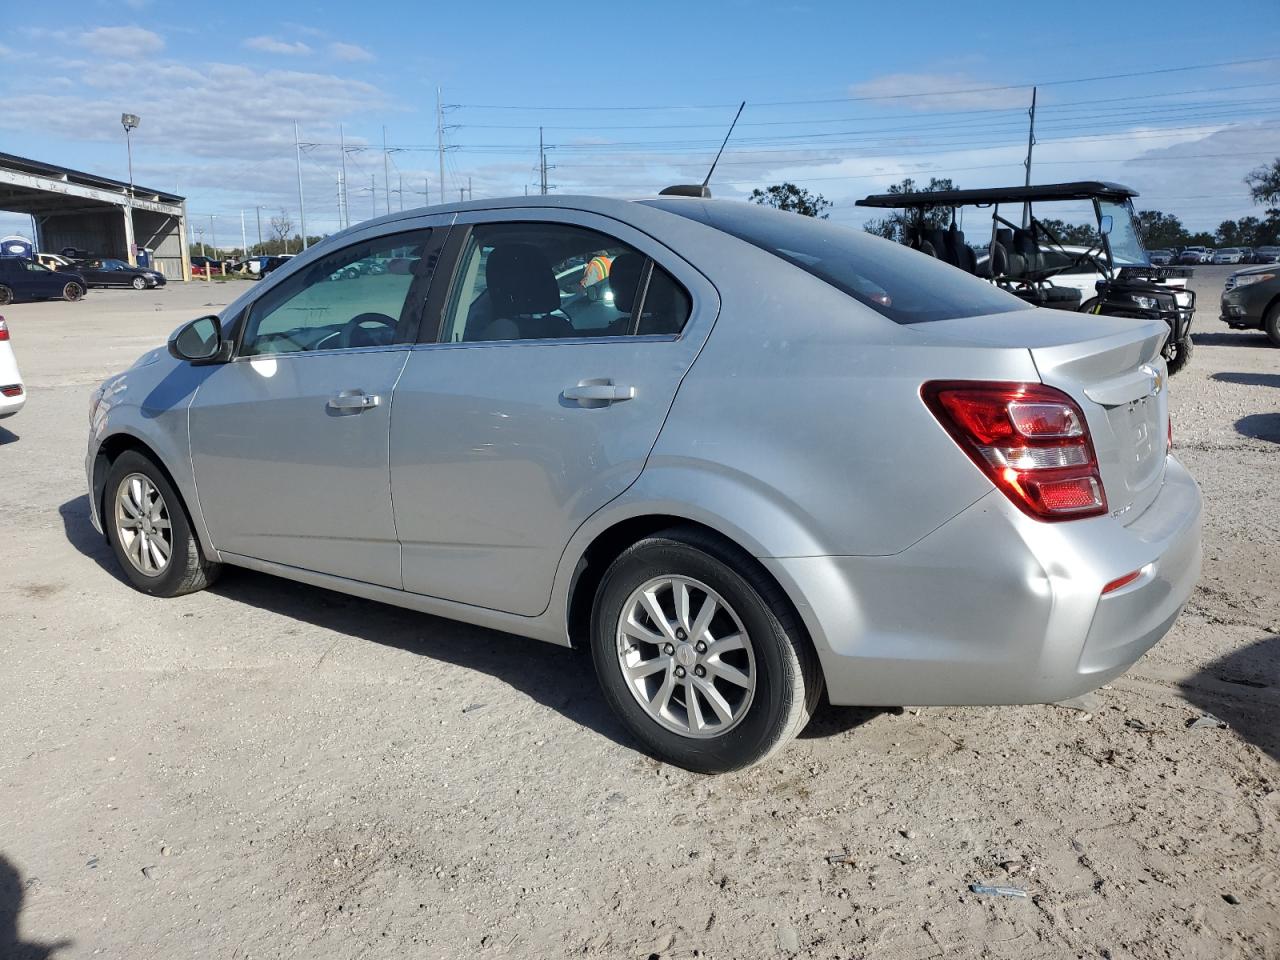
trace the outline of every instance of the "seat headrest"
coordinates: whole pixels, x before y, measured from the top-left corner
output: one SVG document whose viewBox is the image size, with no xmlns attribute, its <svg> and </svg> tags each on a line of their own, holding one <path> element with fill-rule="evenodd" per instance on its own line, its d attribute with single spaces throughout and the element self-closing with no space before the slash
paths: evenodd
<svg viewBox="0 0 1280 960">
<path fill-rule="evenodd" d="M 1005 228 L 1001 228 L 996 230 L 996 240 L 1007 249 L 1012 247 L 1013 239 L 1013 230 Z"/>
<path fill-rule="evenodd" d="M 645 260 L 642 255 L 634 253 L 623 253 L 614 258 L 609 275 L 610 287 L 614 296 L 614 308 L 623 313 L 628 313 L 632 311 Z"/>
<path fill-rule="evenodd" d="M 494 318 L 548 313 L 560 307 L 559 290 L 551 264 L 546 255 L 537 247 L 530 244 L 510 243 L 495 246 L 488 256 L 486 267 L 487 286 Z"/>
</svg>

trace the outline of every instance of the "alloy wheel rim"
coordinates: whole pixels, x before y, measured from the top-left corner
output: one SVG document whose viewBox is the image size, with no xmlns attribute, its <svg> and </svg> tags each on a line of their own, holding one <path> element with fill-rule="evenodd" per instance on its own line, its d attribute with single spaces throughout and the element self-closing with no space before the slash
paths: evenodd
<svg viewBox="0 0 1280 960">
<path fill-rule="evenodd" d="M 67 300 L 72 301 L 79 299 L 79 289 L 77 285 L 73 283 L 68 283 L 64 288 L 64 296 Z"/>
<path fill-rule="evenodd" d="M 129 562 L 138 572 L 151 577 L 159 576 L 167 569 L 173 552 L 173 537 L 171 519 L 164 498 L 151 480 L 143 474 L 131 473 L 124 478 L 117 489 L 115 500 L 115 523 L 120 543 Z"/>
<path fill-rule="evenodd" d="M 742 620 L 724 598 L 704 583 L 688 577 L 669 575 L 651 579 L 632 592 L 623 605 L 616 632 L 616 653 L 625 686 L 647 715 L 665 729 L 687 738 L 704 739 L 721 736 L 739 724 L 749 710 L 758 681 L 753 646 Z"/>
</svg>

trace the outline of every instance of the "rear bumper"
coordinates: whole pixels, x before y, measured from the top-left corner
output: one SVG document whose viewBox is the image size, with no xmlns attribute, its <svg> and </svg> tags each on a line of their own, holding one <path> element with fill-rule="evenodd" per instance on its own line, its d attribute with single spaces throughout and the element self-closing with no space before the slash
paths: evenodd
<svg viewBox="0 0 1280 960">
<path fill-rule="evenodd" d="M 1112 516 L 1052 525 L 1031 520 L 995 491 L 901 554 L 888 557 L 813 557 L 763 560 L 795 601 L 817 645 L 831 701 L 836 704 L 887 705 L 1011 704 L 1053 702 L 1086 693 L 1125 671 L 1171 628 L 1198 579 L 1201 559 L 1199 488 L 1183 467 L 1171 457 L 1162 491 L 1143 514 L 1125 526 Z M 1141 568 L 1143 574 L 1132 583 L 1103 597 L 1105 584 Z"/>
<path fill-rule="evenodd" d="M 14 397 L 5 396 L 0 393 L 0 420 L 14 415 L 20 411 L 25 404 L 27 395 L 24 387 L 22 393 Z M 8 387 L 9 384 L 2 384 Z"/>
</svg>

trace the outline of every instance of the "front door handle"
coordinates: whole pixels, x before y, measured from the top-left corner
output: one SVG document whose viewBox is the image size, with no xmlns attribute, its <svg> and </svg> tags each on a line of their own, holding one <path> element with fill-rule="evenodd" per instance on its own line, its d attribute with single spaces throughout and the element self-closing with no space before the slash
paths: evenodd
<svg viewBox="0 0 1280 960">
<path fill-rule="evenodd" d="M 567 388 L 563 391 L 563 396 L 566 400 L 577 401 L 580 405 L 593 407 L 606 405 L 631 399 L 637 394 L 633 386 L 617 385 L 607 380 L 584 380 L 575 386 Z"/>
<path fill-rule="evenodd" d="M 347 390 L 328 398 L 328 406 L 333 409 L 341 411 L 360 411 L 379 406 L 382 399 L 377 395 L 370 395 L 358 390 Z"/>
</svg>

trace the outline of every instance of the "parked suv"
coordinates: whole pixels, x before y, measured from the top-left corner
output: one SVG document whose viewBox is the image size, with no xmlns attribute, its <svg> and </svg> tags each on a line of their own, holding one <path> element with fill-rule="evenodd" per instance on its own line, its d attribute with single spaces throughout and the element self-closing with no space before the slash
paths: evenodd
<svg viewBox="0 0 1280 960">
<path fill-rule="evenodd" d="M 1221 301 L 1221 320 L 1234 329 L 1262 329 L 1274 345 L 1280 346 L 1280 273 L 1275 264 L 1238 271 L 1226 279 Z"/>
<path fill-rule="evenodd" d="M 1208 252 L 1205 247 L 1195 246 L 1188 246 L 1180 252 L 1177 259 L 1177 263 L 1182 264 L 1199 264 L 1207 262 Z"/>
<path fill-rule="evenodd" d="M 94 394 L 86 462 L 92 514 L 130 583 L 150 595 L 173 596 L 205 587 L 227 563 L 591 652 L 604 697 L 639 741 L 665 761 L 713 773 L 764 759 L 804 727 L 825 688 L 833 704 L 992 704 L 1058 701 L 1115 678 L 1170 629 L 1199 575 L 1201 493 L 1170 450 L 1163 322 L 1041 309 L 929 255 L 818 220 L 743 203 L 667 196 L 636 203 L 584 197 L 518 198 L 392 214 L 329 237 L 244 293 L 218 315 L 197 318 Z M 609 264 L 606 277 L 588 287 L 555 279 L 595 259 Z"/>
</svg>

